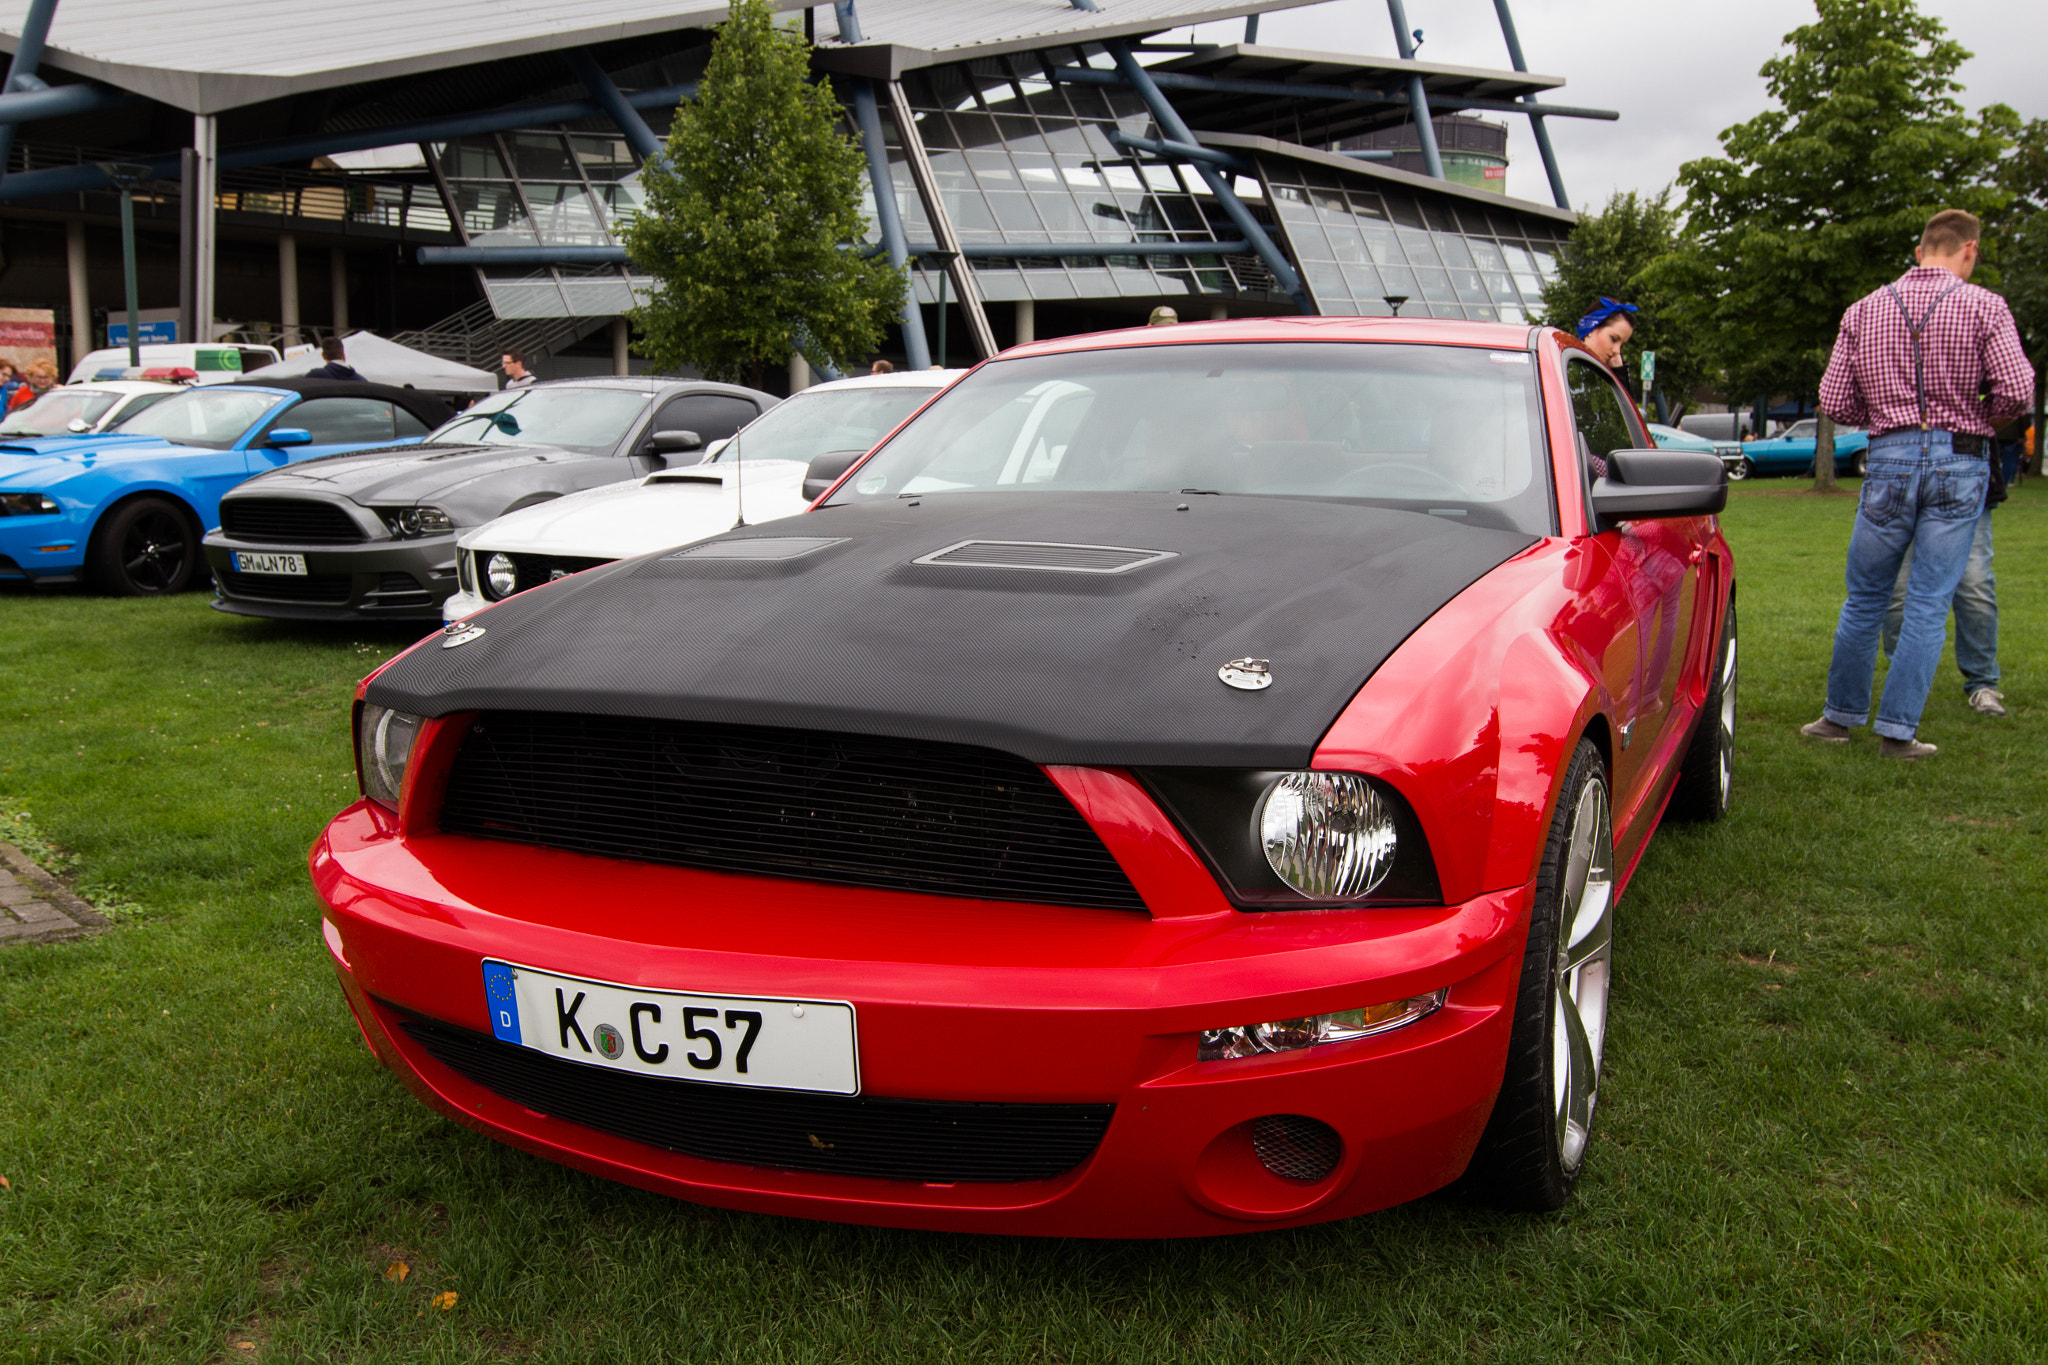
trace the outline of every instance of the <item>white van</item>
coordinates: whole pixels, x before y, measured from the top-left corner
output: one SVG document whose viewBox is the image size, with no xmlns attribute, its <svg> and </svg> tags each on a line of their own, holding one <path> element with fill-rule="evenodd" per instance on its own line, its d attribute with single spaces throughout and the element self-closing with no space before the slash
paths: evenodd
<svg viewBox="0 0 2048 1365">
<path fill-rule="evenodd" d="M 138 347 L 142 370 L 182 368 L 194 371 L 199 384 L 231 382 L 246 372 L 277 362 L 281 357 L 275 348 L 265 345 L 218 343 L 145 343 Z M 129 352 L 125 346 L 92 351 L 74 367 L 66 383 L 74 383 L 144 377 L 129 374 Z"/>
</svg>

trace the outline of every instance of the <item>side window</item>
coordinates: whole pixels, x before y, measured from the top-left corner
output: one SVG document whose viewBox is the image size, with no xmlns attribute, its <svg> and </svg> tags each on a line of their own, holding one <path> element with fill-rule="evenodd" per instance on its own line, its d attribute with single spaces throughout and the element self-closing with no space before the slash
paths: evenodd
<svg viewBox="0 0 2048 1365">
<path fill-rule="evenodd" d="M 134 397 L 118 415 L 114 427 L 118 427 L 163 399 L 172 395 L 168 393 L 144 393 Z"/>
<path fill-rule="evenodd" d="M 394 405 L 395 437 L 401 439 L 425 436 L 431 429 L 408 410 Z"/>
<path fill-rule="evenodd" d="M 687 430 L 696 432 L 705 445 L 733 436 L 739 429 L 758 415 L 757 405 L 747 400 L 720 394 L 692 394 L 671 400 L 660 409 L 652 429 L 656 431 Z"/>
<path fill-rule="evenodd" d="M 1638 448 L 1638 438 L 1615 381 L 1595 363 L 1573 357 L 1567 363 L 1567 378 L 1582 455 L 1587 463 L 1589 480 L 1606 474 L 1606 455 L 1613 451 Z"/>
<path fill-rule="evenodd" d="M 395 435 L 394 405 L 386 401 L 364 397 L 326 397 L 306 400 L 288 409 L 273 425 L 281 427 L 302 427 L 310 431 L 313 445 L 342 444 L 371 444 L 393 440 Z"/>
</svg>

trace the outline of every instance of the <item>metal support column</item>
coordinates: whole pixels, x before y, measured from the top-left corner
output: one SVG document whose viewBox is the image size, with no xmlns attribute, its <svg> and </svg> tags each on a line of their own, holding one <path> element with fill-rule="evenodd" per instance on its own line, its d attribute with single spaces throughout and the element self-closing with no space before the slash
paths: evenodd
<svg viewBox="0 0 2048 1365">
<path fill-rule="evenodd" d="M 1209 188 L 1228 218 L 1251 246 L 1282 291 L 1291 296 L 1302 313 L 1315 312 L 1296 271 L 1263 226 L 1251 214 L 1232 188 L 1228 172 L 1204 161 L 1190 162 Z M 1138 93 L 1167 141 L 1198 146 L 1197 140 L 1123 40 L 1110 40 L 1103 45 L 1116 62 L 1121 77 Z"/>
<path fill-rule="evenodd" d="M 347 253 L 341 248 L 332 248 L 330 252 L 330 284 L 332 331 L 336 337 L 344 335 L 349 327 L 348 305 L 349 289 Z"/>
<path fill-rule="evenodd" d="M 906 270 L 908 251 L 872 81 L 864 77 L 851 78 L 855 122 L 867 161 L 875 201 L 877 225 L 891 264 L 900 271 Z M 900 319 L 907 363 L 913 369 L 922 370 L 931 366 L 930 354 L 914 284 L 908 282 Z"/>
<path fill-rule="evenodd" d="M 9 63 L 5 85 L 0 91 L 11 92 L 43 88 L 36 74 L 46 42 L 49 28 L 58 0 L 31 0 L 16 48 Z M 0 124 L 0 174 L 4 174 L 10 157 L 16 124 Z"/>
<path fill-rule="evenodd" d="M 579 49 L 563 54 L 566 62 L 593 100 L 601 106 L 629 144 L 637 164 L 643 165 L 661 152 L 662 144 L 636 108 L 629 104 L 613 80 L 587 51 Z"/>
<path fill-rule="evenodd" d="M 1421 74 L 1411 72 L 1409 78 L 1409 99 L 1412 117 L 1418 136 L 1427 174 L 1440 180 L 1445 177 L 1426 92 Z M 1406 62 L 1415 59 L 1415 49 L 1402 0 L 1387 0 L 1400 57 Z"/>
<path fill-rule="evenodd" d="M 1013 345 L 1022 345 L 1035 341 L 1035 300 L 1025 299 L 1016 301 Z"/>
<path fill-rule="evenodd" d="M 280 285 L 280 309 L 281 347 L 296 343 L 301 320 L 296 243 L 295 233 L 283 232 L 278 237 L 278 261 Z"/>
<path fill-rule="evenodd" d="M 75 368 L 94 347 L 85 233 L 83 220 L 73 219 L 66 222 L 66 245 L 71 321 L 72 352 L 70 366 Z"/>
<path fill-rule="evenodd" d="M 1559 208 L 1570 209 L 1571 205 L 1563 183 L 1544 117 L 1539 114 L 1530 114 L 1530 120 L 1555 203 Z M 1495 0 L 1495 5 L 1512 65 L 1520 73 L 1528 70 L 1509 7 L 1509 0 Z M 1533 102 L 1534 96 L 1524 95 L 1524 102 Z"/>
<path fill-rule="evenodd" d="M 889 82 L 892 112 L 908 164 L 942 253 L 951 253 L 945 267 L 952 280 L 978 356 L 984 360 L 998 352 L 972 269 L 962 250 L 900 82 Z"/>
<path fill-rule="evenodd" d="M 191 236 L 194 332 L 191 341 L 212 342 L 216 288 L 217 120 L 211 115 L 194 115 L 194 174 L 190 188 L 193 232 Z"/>
<path fill-rule="evenodd" d="M 610 325 L 610 337 L 612 353 L 613 374 L 619 376 L 630 375 L 630 327 L 628 318 L 621 316 L 612 318 Z"/>
</svg>

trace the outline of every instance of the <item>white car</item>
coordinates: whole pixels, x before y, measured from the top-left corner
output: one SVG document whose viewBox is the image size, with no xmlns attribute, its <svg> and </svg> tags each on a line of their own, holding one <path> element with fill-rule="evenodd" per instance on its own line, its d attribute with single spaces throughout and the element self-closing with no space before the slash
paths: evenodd
<svg viewBox="0 0 2048 1365">
<path fill-rule="evenodd" d="M 180 391 L 182 386 L 144 381 L 109 381 L 52 388 L 39 398 L 0 417 L 0 439 L 98 434 L 107 431 L 162 399 Z"/>
<path fill-rule="evenodd" d="M 640 478 L 581 491 L 509 513 L 473 530 L 458 541 L 458 591 L 443 602 L 443 620 L 456 621 L 510 595 L 598 565 L 723 534 L 739 522 L 758 523 L 801 513 L 828 485 L 932 396 L 966 371 L 929 370 L 854 377 L 813 386 L 771 408 L 729 441 L 715 443 L 703 462 L 668 468 Z"/>
</svg>

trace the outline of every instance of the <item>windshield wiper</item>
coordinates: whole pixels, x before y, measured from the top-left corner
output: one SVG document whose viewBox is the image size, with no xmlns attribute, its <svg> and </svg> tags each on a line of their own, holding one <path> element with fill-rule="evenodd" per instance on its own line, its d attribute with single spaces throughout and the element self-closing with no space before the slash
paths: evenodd
<svg viewBox="0 0 2048 1365">
<path fill-rule="evenodd" d="M 1184 495 L 1199 495 L 1222 496 L 1222 490 L 1195 488 L 1180 488 L 1177 493 Z"/>
</svg>

